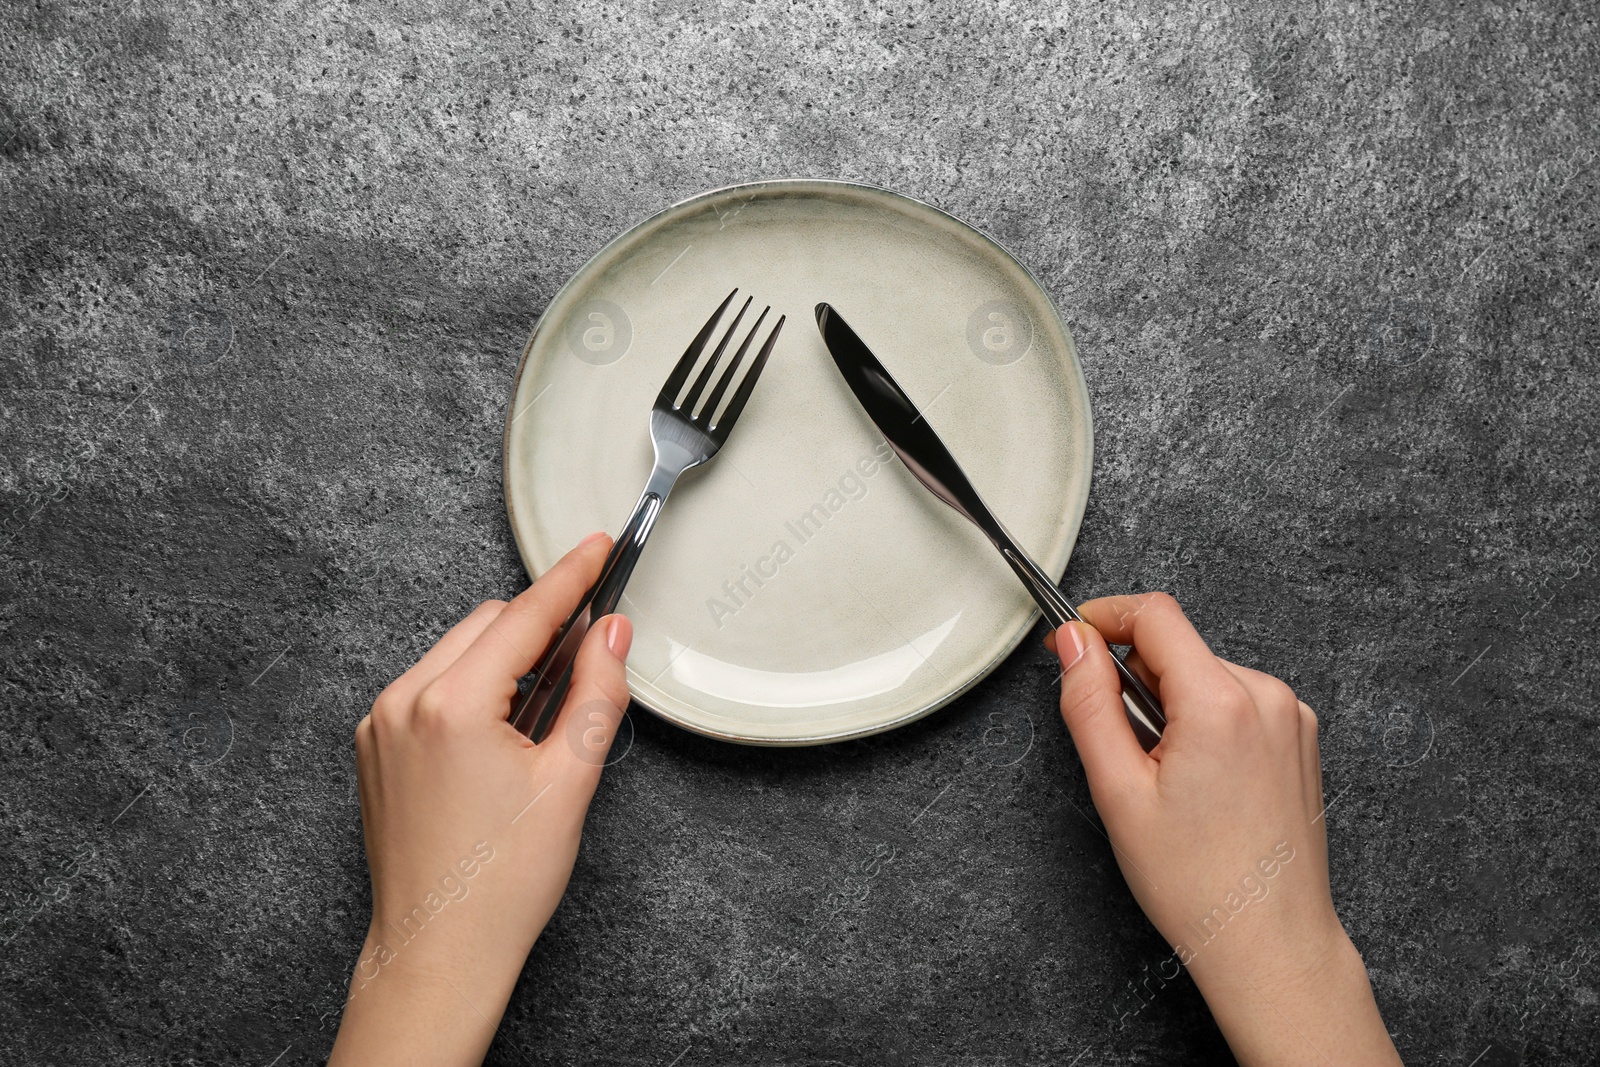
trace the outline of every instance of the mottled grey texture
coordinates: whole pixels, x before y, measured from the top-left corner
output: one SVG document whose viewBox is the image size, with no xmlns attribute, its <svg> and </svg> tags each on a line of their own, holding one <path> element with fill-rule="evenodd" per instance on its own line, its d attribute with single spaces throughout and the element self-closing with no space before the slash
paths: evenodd
<svg viewBox="0 0 1600 1067">
<path fill-rule="evenodd" d="M 1321 714 L 1335 895 L 1403 1054 L 1425 1064 L 1576 1063 L 1600 1044 L 1595 770 L 1597 189 L 1600 53 L 1588 4 L 1102 5 L 979 13 L 956 1 L 863 10 L 837 3 L 575 4 L 544 12 L 431 3 L 225 6 L 136 0 L 129 4 L 10 3 L 0 15 L 0 227 L 4 525 L 0 1061 L 291 1064 L 325 1056 L 368 906 L 349 736 L 374 694 L 475 601 L 522 586 L 499 485 L 502 408 L 523 338 L 563 279 L 628 223 L 707 187 L 785 174 L 856 178 L 925 198 L 991 232 L 1032 267 L 1069 317 L 1084 355 L 1098 426 L 1096 484 L 1066 587 L 1077 597 L 1150 586 L 1173 590 L 1222 654 L 1284 675 Z M 694 739 L 639 712 L 633 747 L 602 784 L 571 892 L 529 965 L 490 1060 L 511 1063 L 1167 1064 L 1227 1057 L 1187 978 L 1120 1027 L 1136 981 L 1168 954 L 1125 890 L 1054 708 L 1054 664 L 1032 640 L 967 699 L 908 730 L 836 750 L 751 751 Z"/>
</svg>

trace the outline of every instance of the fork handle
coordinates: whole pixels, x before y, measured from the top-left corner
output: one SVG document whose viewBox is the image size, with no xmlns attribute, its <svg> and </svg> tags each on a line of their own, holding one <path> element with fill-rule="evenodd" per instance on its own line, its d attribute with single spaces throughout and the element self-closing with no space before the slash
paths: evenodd
<svg viewBox="0 0 1600 1067">
<path fill-rule="evenodd" d="M 1142 747 L 1148 752 L 1160 741 L 1166 725 L 1165 714 L 1158 699 L 1125 663 L 1125 654 L 1113 650 L 1112 656 L 1122 683 L 1122 698 L 1126 715 Z M 1084 621 L 1072 605 L 1032 559 L 1015 546 L 1004 546 L 1001 554 L 1027 587 L 1053 630 L 1058 629 L 1068 621 Z"/>
<path fill-rule="evenodd" d="M 601 574 L 557 633 L 533 671 L 533 685 L 516 704 L 510 718 L 511 725 L 538 744 L 547 735 L 567 693 L 579 649 L 593 623 L 615 611 L 666 497 L 666 490 L 653 485 L 643 493 L 602 567 Z"/>
</svg>

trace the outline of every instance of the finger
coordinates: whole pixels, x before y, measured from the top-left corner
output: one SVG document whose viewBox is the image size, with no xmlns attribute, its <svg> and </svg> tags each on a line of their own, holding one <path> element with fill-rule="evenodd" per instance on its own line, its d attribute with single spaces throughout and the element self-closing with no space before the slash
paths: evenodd
<svg viewBox="0 0 1600 1067">
<path fill-rule="evenodd" d="M 502 689 L 507 702 L 515 692 L 517 680 L 532 670 L 556 631 L 565 622 L 589 588 L 597 581 L 612 543 L 609 537 L 602 533 L 592 535 L 569 552 L 531 586 L 512 600 L 439 679 L 442 685 L 498 698 Z M 479 703 L 498 712 L 497 699 L 489 699 Z"/>
<path fill-rule="evenodd" d="M 1233 686 L 1233 681 L 1171 596 L 1157 592 L 1137 595 L 1107 597 L 1085 603 L 1079 607 L 1080 615 L 1100 632 L 1106 641 L 1135 647 L 1142 661 L 1161 682 L 1171 701 L 1180 705 L 1184 695 L 1204 696 L 1215 690 L 1218 685 Z"/>
<path fill-rule="evenodd" d="M 1224 660 L 1218 660 L 1243 686 L 1265 721 L 1285 731 L 1293 730 L 1302 786 L 1303 798 L 1309 817 L 1315 817 L 1322 809 L 1322 791 L 1316 717 L 1308 705 L 1298 699 L 1288 685 L 1274 676 Z"/>
<path fill-rule="evenodd" d="M 492 600 L 478 605 L 469 615 L 453 627 L 409 669 L 387 687 L 387 691 L 408 702 L 452 665 L 471 644 L 479 638 L 506 605 L 504 601 Z"/>
<path fill-rule="evenodd" d="M 371 715 L 367 715 L 359 724 L 356 731 L 357 773 L 358 796 L 364 831 L 371 824 L 374 814 L 373 782 L 378 771 L 378 759 L 377 746 L 373 743 Z"/>
<path fill-rule="evenodd" d="M 1160 700 L 1159 680 L 1139 656 L 1137 650 L 1132 650 L 1124 658 L 1124 662 L 1156 697 Z M 1059 656 L 1055 633 L 1051 631 L 1044 636 L 1043 642 L 1047 650 L 1053 655 Z"/>
<path fill-rule="evenodd" d="M 1288 685 L 1276 677 L 1219 658 L 1219 662 L 1242 689 L 1255 709 L 1256 720 L 1274 744 L 1283 748 L 1282 759 L 1292 759 L 1296 768 L 1301 772 L 1303 786 L 1305 769 L 1301 724 L 1300 703 Z"/>
<path fill-rule="evenodd" d="M 569 691 L 548 737 L 538 746 L 541 750 L 554 747 L 554 758 L 573 763 L 576 781 L 585 782 L 591 793 L 606 760 L 630 697 L 624 663 L 632 638 L 632 623 L 621 614 L 606 616 L 590 630 L 579 650 Z"/>
<path fill-rule="evenodd" d="M 1321 814 L 1325 805 L 1321 769 L 1317 719 L 1313 710 L 1303 702 L 1298 702 L 1298 711 L 1301 717 L 1301 730 L 1300 734 L 1302 766 L 1305 778 L 1305 791 L 1308 810 L 1314 814 Z"/>
<path fill-rule="evenodd" d="M 1300 703 L 1290 687 L 1274 676 L 1218 658 L 1218 661 L 1231 676 L 1237 680 L 1263 715 L 1298 722 Z"/>
<path fill-rule="evenodd" d="M 1098 807 L 1104 799 L 1120 796 L 1150 773 L 1153 763 L 1141 748 L 1126 717 L 1122 701 L 1120 678 L 1104 640 L 1092 626 L 1069 621 L 1055 633 L 1063 670 L 1060 710 L 1082 761 Z"/>
</svg>

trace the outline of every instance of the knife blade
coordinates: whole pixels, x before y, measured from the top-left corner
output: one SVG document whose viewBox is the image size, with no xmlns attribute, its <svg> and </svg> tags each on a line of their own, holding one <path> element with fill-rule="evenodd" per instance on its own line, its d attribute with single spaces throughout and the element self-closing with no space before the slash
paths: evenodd
<svg viewBox="0 0 1600 1067">
<path fill-rule="evenodd" d="M 843 378 L 867 414 L 911 473 L 933 494 L 977 526 L 992 543 L 1032 595 L 1053 630 L 1070 620 L 1082 621 L 1076 610 L 1037 563 L 1021 548 L 984 501 L 933 427 L 873 352 L 829 303 L 817 303 L 815 313 L 822 338 Z M 1112 652 L 1121 679 L 1123 702 L 1131 727 L 1147 752 L 1160 740 L 1167 722 L 1158 700 L 1126 664 L 1124 655 Z"/>
</svg>

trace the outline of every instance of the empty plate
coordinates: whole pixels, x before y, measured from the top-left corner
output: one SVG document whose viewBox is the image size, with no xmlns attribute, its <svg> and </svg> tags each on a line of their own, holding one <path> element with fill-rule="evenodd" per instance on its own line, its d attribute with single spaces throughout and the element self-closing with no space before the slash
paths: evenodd
<svg viewBox="0 0 1600 1067">
<path fill-rule="evenodd" d="M 669 208 L 621 235 L 584 266 L 551 301 L 524 350 L 505 430 L 505 487 L 511 524 L 527 570 L 538 576 L 589 532 L 621 528 L 653 466 L 647 413 L 671 367 L 718 303 L 734 288 L 789 318 L 768 366 L 728 443 L 710 463 L 685 475 L 668 501 L 621 604 L 635 625 L 628 680 L 638 702 L 687 729 L 730 741 L 783 746 L 837 741 L 883 731 L 925 715 L 976 684 L 1027 635 L 1035 604 L 983 536 L 918 484 L 896 458 L 842 381 L 818 334 L 812 308 L 824 300 L 838 308 L 915 401 L 1019 542 L 1057 579 L 1066 566 L 1086 503 L 1093 439 L 1086 390 L 1071 338 L 1044 291 L 1022 265 L 981 232 L 926 204 L 875 188 L 834 181 L 782 180 L 716 190 Z"/>
</svg>

